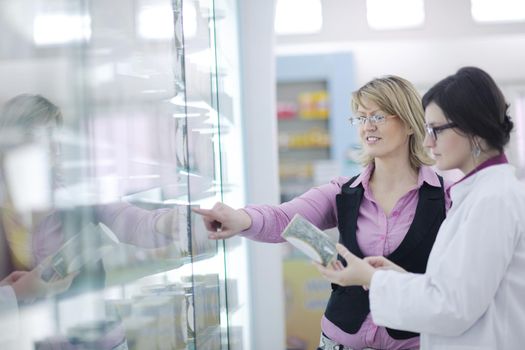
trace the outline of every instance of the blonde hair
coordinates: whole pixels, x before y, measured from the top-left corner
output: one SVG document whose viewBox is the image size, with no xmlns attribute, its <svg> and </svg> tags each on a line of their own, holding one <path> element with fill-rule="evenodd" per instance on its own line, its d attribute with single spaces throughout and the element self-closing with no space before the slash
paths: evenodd
<svg viewBox="0 0 525 350">
<path fill-rule="evenodd" d="M 40 95 L 22 94 L 14 97 L 6 102 L 0 113 L 0 133 L 7 129 L 15 127 L 20 128 L 26 131 L 39 126 L 61 126 L 63 122 L 62 114 L 58 106 L 54 104 L 46 98 Z"/>
<path fill-rule="evenodd" d="M 409 137 L 409 158 L 411 166 L 416 170 L 423 165 L 432 165 L 434 162 L 428 154 L 423 145 L 423 141 L 425 137 L 424 116 L 420 95 L 409 81 L 397 76 L 389 75 L 383 77 L 374 79 L 367 83 L 356 91 L 352 93 L 352 110 L 356 113 L 359 106 L 365 106 L 364 99 L 375 103 L 381 110 L 388 114 L 397 116 L 414 132 Z M 362 165 L 366 166 L 370 164 L 374 161 L 373 157 L 362 153 L 360 158 Z"/>
</svg>

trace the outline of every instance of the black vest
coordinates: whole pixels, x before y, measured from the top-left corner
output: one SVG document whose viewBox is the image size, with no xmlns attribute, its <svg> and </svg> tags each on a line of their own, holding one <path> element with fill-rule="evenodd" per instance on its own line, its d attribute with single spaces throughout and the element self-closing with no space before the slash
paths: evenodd
<svg viewBox="0 0 525 350">
<path fill-rule="evenodd" d="M 445 201 L 442 178 L 439 177 L 441 188 L 433 187 L 424 182 L 419 191 L 419 198 L 414 218 L 408 232 L 398 248 L 386 257 L 409 272 L 421 273 L 425 272 L 428 258 L 440 226 L 445 217 Z M 370 311 L 369 298 L 368 292 L 360 286 L 342 287 L 332 283 L 332 292 L 325 313 L 325 317 L 345 332 L 352 334 L 357 333 Z M 356 176 L 342 186 L 341 194 L 336 195 L 338 226 L 340 234 L 339 242 L 349 249 L 352 253 L 360 258 L 364 257 L 357 243 L 356 233 L 359 210 L 364 190 L 361 184 L 353 188 L 349 187 L 357 177 Z M 417 333 L 403 331 L 387 328 L 388 334 L 395 339 L 406 339 L 417 336 Z M 342 257 L 338 257 L 346 267 L 346 263 Z"/>
</svg>

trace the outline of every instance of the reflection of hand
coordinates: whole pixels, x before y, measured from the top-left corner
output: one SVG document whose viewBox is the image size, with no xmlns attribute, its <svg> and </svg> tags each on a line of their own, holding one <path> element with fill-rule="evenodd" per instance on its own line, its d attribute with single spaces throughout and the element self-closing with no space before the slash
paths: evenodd
<svg viewBox="0 0 525 350">
<path fill-rule="evenodd" d="M 373 267 L 363 260 L 352 254 L 347 248 L 340 244 L 336 245 L 339 254 L 344 258 L 347 263 L 346 268 L 339 260 L 334 260 L 326 267 L 318 263 L 315 263 L 317 268 L 324 278 L 333 283 L 343 286 L 369 286 L 372 276 L 375 271 Z"/>
<path fill-rule="evenodd" d="M 212 209 L 205 209 L 195 208 L 191 210 L 196 213 L 202 216 L 206 227 L 209 233 L 208 237 L 211 239 L 225 239 L 233 236 L 249 228 L 252 224 L 251 218 L 244 210 L 240 209 L 236 210 L 223 203 L 216 203 Z"/>
<path fill-rule="evenodd" d="M 2 280 L 0 282 L 0 286 L 11 285 L 21 278 L 23 276 L 29 273 L 30 272 L 24 271 L 15 271 L 13 272 Z"/>
<path fill-rule="evenodd" d="M 386 258 L 382 256 L 371 256 L 369 257 L 365 257 L 364 260 L 365 261 L 373 267 L 377 269 L 392 270 L 400 272 L 408 272 L 402 268 Z"/>
<path fill-rule="evenodd" d="M 70 286 L 77 273 L 71 274 L 62 279 L 46 282 L 40 277 L 43 270 L 42 264 L 31 271 L 26 273 L 21 276 L 11 285 L 19 301 L 31 301 L 35 299 L 54 295 L 62 292 L 68 289 Z"/>
</svg>

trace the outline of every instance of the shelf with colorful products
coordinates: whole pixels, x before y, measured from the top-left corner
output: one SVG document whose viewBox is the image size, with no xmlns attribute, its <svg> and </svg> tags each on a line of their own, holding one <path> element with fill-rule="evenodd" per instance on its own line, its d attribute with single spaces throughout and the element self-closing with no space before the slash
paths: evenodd
<svg viewBox="0 0 525 350">
<path fill-rule="evenodd" d="M 278 83 L 277 90 L 278 102 L 277 106 L 279 154 L 279 170 L 281 189 L 281 200 L 284 201 L 304 192 L 314 184 L 314 172 L 318 162 L 330 159 L 331 140 L 329 133 L 329 114 L 328 103 L 329 97 L 323 82 L 295 83 Z"/>
<path fill-rule="evenodd" d="M 120 0 L 112 4 L 24 0 L 18 3 L 0 5 L 1 26 L 13 50 L 0 49 L 3 60 L 1 70 L 14 84 L 9 92 L 0 91 L 0 101 L 5 102 L 20 91 L 35 91 L 59 106 L 63 119 L 62 131 L 29 148 L 0 145 L 2 173 L 11 173 L 8 186 L 14 191 L 12 209 L 31 234 L 34 260 L 23 267 L 21 253 L 14 248 L 12 253 L 20 258 L 16 267 L 29 269 L 40 262 L 46 283 L 72 281 L 33 300 L 21 302 L 15 317 L 20 332 L 12 339 L 0 329 L 0 348 L 17 350 L 66 348 L 71 349 L 243 349 L 247 322 L 240 328 L 231 324 L 228 317 L 244 307 L 239 290 L 245 285 L 233 265 L 226 274 L 226 255 L 243 247 L 209 240 L 202 220 L 190 210 L 196 206 L 209 206 L 226 198 L 242 203 L 244 197 L 242 180 L 234 169 L 242 168 L 242 157 L 229 156 L 240 149 L 240 97 L 238 79 L 237 39 L 229 35 L 237 24 L 236 1 L 150 0 Z M 16 41 L 18 30 L 32 30 L 32 23 L 64 19 L 62 31 L 78 19 L 81 37 L 55 41 L 43 47 L 32 41 L 33 33 L 27 32 Z M 14 79 L 19 56 L 25 58 L 33 77 L 24 80 Z M 12 268 L 0 260 L 0 273 Z M 22 246 L 28 242 L 13 239 L 8 243 Z M 18 14 L 4 21 L 5 13 Z M 2 228 L 7 218 L 2 214 Z"/>
</svg>

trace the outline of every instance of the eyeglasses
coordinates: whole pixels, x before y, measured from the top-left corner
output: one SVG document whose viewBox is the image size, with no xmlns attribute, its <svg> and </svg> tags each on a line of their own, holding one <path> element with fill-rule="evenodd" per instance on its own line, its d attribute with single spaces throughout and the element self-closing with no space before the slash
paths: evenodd
<svg viewBox="0 0 525 350">
<path fill-rule="evenodd" d="M 372 115 L 368 117 L 359 116 L 357 117 L 350 117 L 348 120 L 350 121 L 351 125 L 364 125 L 367 121 L 373 125 L 377 125 L 384 124 L 388 118 L 392 118 L 397 116 L 393 115 L 387 116 L 381 115 Z"/>
<path fill-rule="evenodd" d="M 439 126 L 433 126 L 426 124 L 425 123 L 425 128 L 428 135 L 435 141 L 437 140 L 437 135 L 444 131 L 444 130 L 456 127 L 457 125 L 458 124 L 452 122 L 450 123 Z"/>
</svg>

